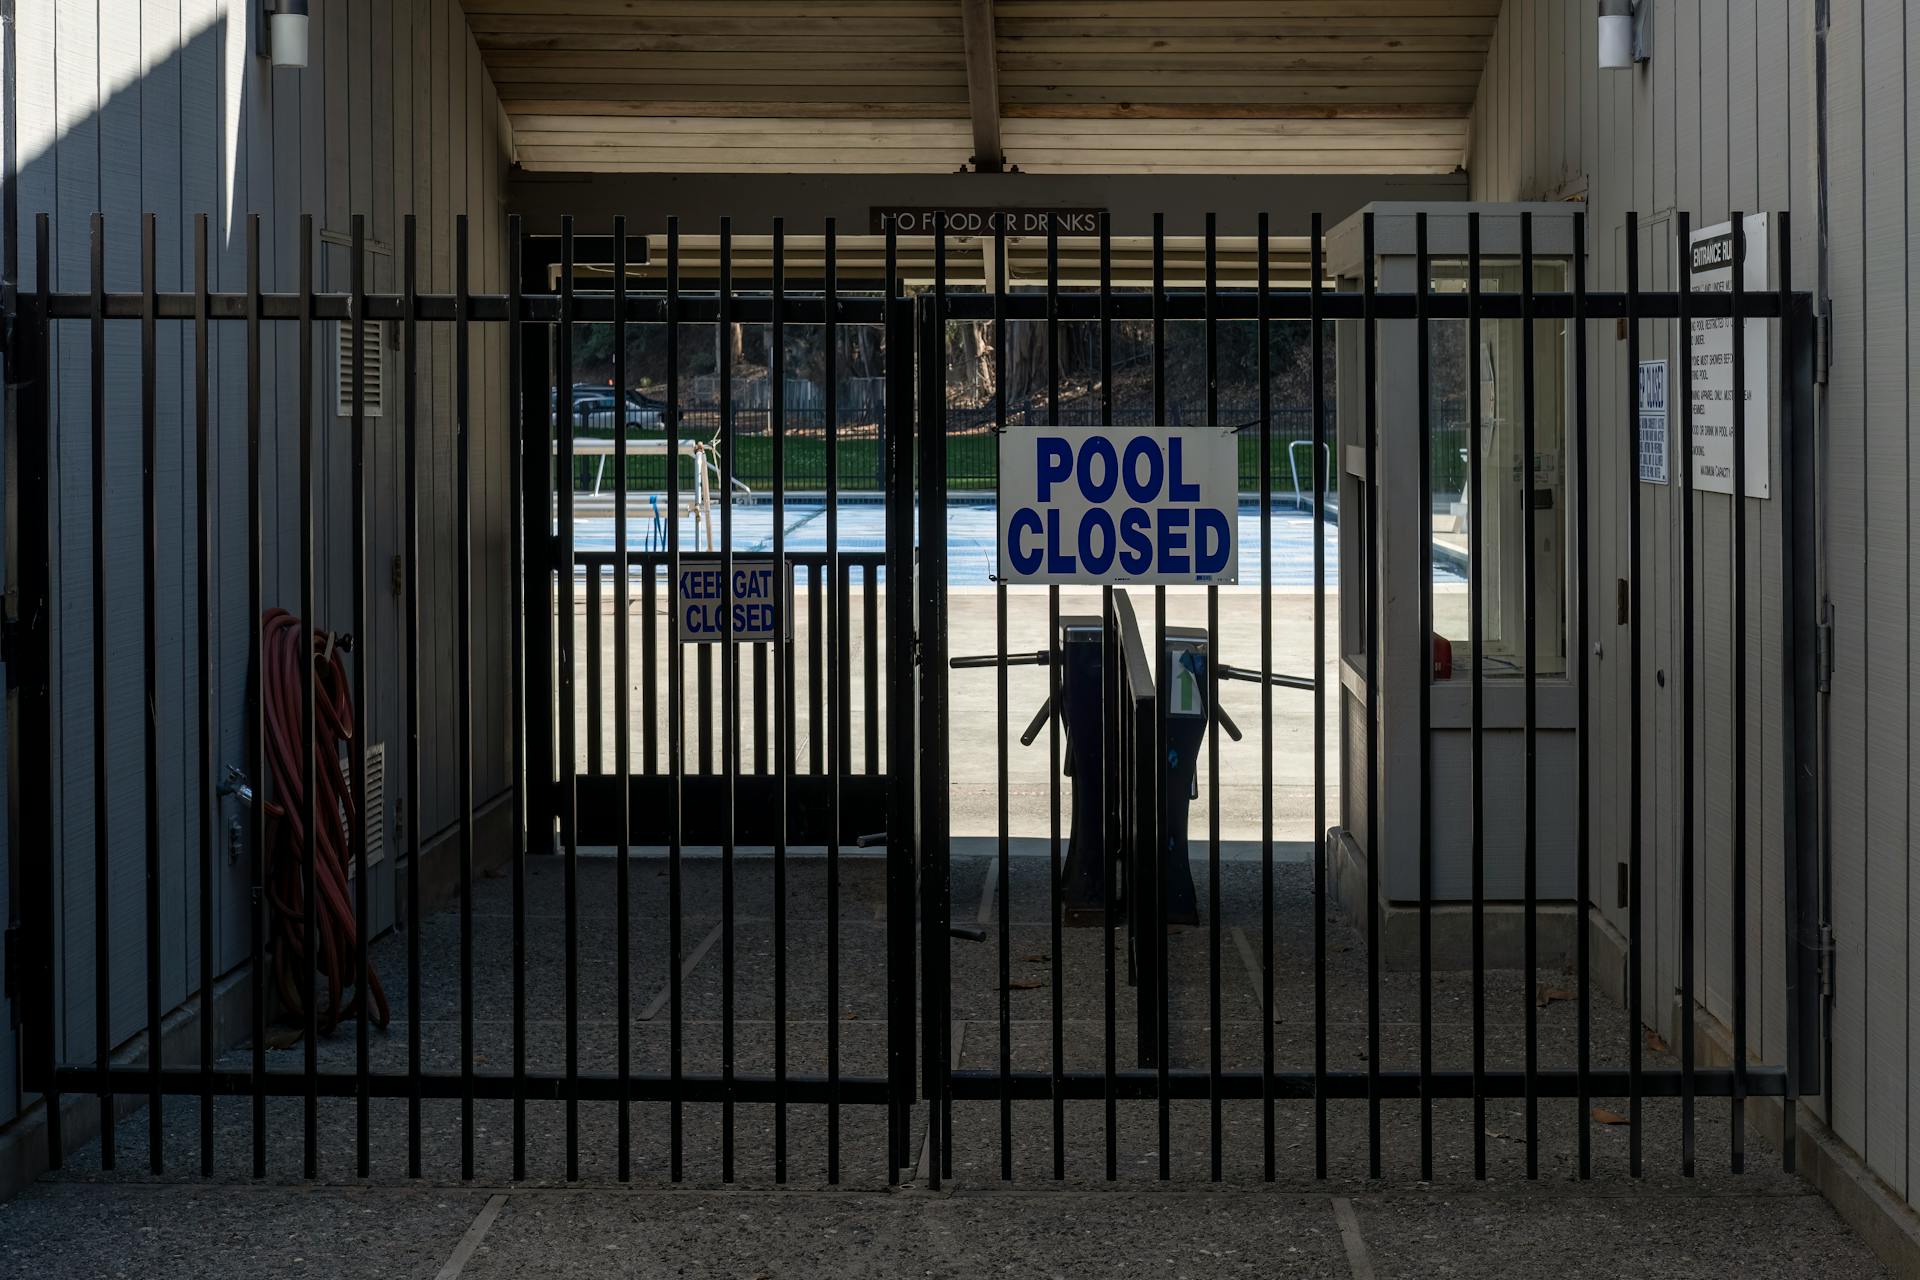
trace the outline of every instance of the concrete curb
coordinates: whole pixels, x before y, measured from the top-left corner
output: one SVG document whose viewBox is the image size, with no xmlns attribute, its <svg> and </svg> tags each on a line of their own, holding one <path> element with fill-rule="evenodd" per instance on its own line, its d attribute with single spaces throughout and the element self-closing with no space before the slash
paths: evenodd
<svg viewBox="0 0 1920 1280">
<path fill-rule="evenodd" d="M 1333 899 L 1351 918 L 1354 926 L 1364 937 L 1373 924 L 1365 907 L 1367 896 L 1365 855 L 1350 831 L 1335 827 L 1328 834 L 1328 878 Z M 1472 905 L 1448 902 L 1435 904 L 1431 910 L 1433 965 L 1439 971 L 1466 971 L 1472 968 Z M 1484 904 L 1484 963 L 1491 968 L 1523 968 L 1525 953 L 1525 911 L 1521 904 L 1503 901 Z M 1419 911 L 1417 905 L 1387 901 L 1382 904 L 1382 967 L 1391 973 L 1420 970 Z M 1559 969 L 1571 966 L 1575 957 L 1574 907 L 1562 901 L 1540 901 L 1536 909 L 1536 959 L 1540 968 Z"/>
</svg>

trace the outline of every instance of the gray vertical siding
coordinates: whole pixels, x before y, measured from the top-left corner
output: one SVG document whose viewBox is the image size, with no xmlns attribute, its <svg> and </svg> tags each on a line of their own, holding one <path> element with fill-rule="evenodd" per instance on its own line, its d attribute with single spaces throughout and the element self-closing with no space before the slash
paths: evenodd
<svg viewBox="0 0 1920 1280">
<path fill-rule="evenodd" d="M 1831 725 L 1832 918 L 1838 955 L 1833 1009 L 1834 1075 L 1824 1106 L 1829 1123 L 1893 1189 L 1913 1202 L 1911 1122 L 1920 976 L 1910 942 L 1920 886 L 1909 871 L 1915 805 L 1913 711 L 1919 693 L 1911 605 L 1920 568 L 1913 537 L 1913 255 L 1920 214 L 1911 192 L 1919 6 L 1911 0 L 1831 0 L 1828 112 L 1833 369 L 1824 394 L 1826 591 L 1836 619 Z M 1582 195 L 1590 202 L 1593 278 L 1599 288 L 1621 287 L 1624 211 L 1642 214 L 1644 283 L 1672 282 L 1672 213 L 1685 208 L 1700 226 L 1741 211 L 1793 211 L 1795 285 L 1817 287 L 1814 0 L 1721 0 L 1656 5 L 1652 60 L 1632 73 L 1596 69 L 1593 6 L 1586 0 L 1508 0 L 1477 101 L 1468 160 L 1474 199 L 1505 200 Z M 1732 635 L 1724 571 L 1732 553 L 1729 498 L 1696 497 L 1699 680 L 1696 687 L 1697 891 L 1704 925 L 1696 954 L 1708 1008 L 1726 1020 L 1733 1006 L 1727 915 L 1731 889 L 1728 733 L 1733 696 L 1748 699 L 1748 1016 L 1757 1052 L 1777 1062 L 1783 1053 L 1785 981 L 1781 756 L 1779 503 L 1748 501 L 1749 688 L 1733 690 L 1723 658 Z M 1645 995 L 1665 1019 L 1677 984 L 1678 728 L 1678 707 L 1665 689 L 1642 691 L 1653 734 L 1648 753 L 1650 885 L 1644 923 L 1655 944 Z M 1651 485 L 1642 490 L 1650 671 L 1678 662 L 1678 491 Z M 1588 659 L 1604 713 L 1594 751 L 1595 814 L 1615 812 L 1627 784 L 1617 760 L 1625 735 L 1623 672 L 1610 624 L 1600 636 L 1607 656 Z M 1624 574 L 1626 469 L 1617 450 L 1603 445 L 1596 476 L 1600 589 Z M 1626 421 L 1624 347 L 1596 333 L 1592 419 L 1610 433 Z M 1597 876 L 1625 851 L 1621 829 L 1603 821 L 1594 831 Z M 1674 353 L 1670 325 L 1648 325 L 1645 354 Z"/>
<path fill-rule="evenodd" d="M 451 288 L 453 218 L 471 214 L 475 290 L 501 289 L 506 255 L 501 201 L 510 155 L 509 130 L 455 0 L 334 0 L 314 7 L 309 68 L 274 73 L 253 53 L 252 0 L 19 0 L 17 30 L 24 290 L 34 286 L 30 227 L 39 211 L 53 215 L 55 289 L 88 287 L 88 215 L 106 213 L 109 289 L 139 288 L 139 214 L 158 214 L 158 288 L 191 288 L 194 214 L 211 218 L 210 286 L 244 287 L 246 215 L 261 216 L 263 281 L 270 290 L 297 286 L 297 216 L 310 211 L 323 231 L 346 235 L 354 212 L 367 215 L 372 290 L 398 289 L 403 217 L 419 216 L 424 288 Z M 76 1061 L 93 1055 L 93 780 L 88 353 L 85 323 L 62 323 L 53 336 L 54 394 L 56 892 L 64 945 L 62 1051 Z M 160 843 L 163 851 L 162 980 L 170 1004 L 198 981 L 197 624 L 194 569 L 192 340 L 187 326 L 162 323 L 159 348 Z M 108 596 L 109 743 L 114 1025 L 116 1040 L 144 1025 L 144 845 L 137 325 L 109 325 Z M 237 326 L 215 325 L 211 359 L 217 493 L 214 664 L 220 685 L 218 761 L 245 762 L 251 635 L 246 546 L 245 335 Z M 357 656 L 370 664 L 371 705 L 361 714 L 371 740 L 401 744 L 405 682 L 399 611 L 384 567 L 399 548 L 402 448 L 398 351 L 389 351 L 389 413 L 370 424 L 371 625 Z M 423 342 L 419 389 L 427 489 L 422 528 L 426 670 L 445 672 L 452 646 L 453 413 L 451 340 Z M 268 602 L 298 609 L 297 334 L 288 323 L 263 334 Z M 319 625 L 351 627 L 349 435 L 332 413 L 330 332 L 317 326 L 316 419 L 323 460 L 317 510 Z M 473 365 L 477 583 L 504 581 L 509 509 L 506 480 L 503 336 L 476 336 Z M 389 823 L 416 801 L 429 835 L 455 820 L 451 687 L 428 685 L 424 731 L 430 768 L 423 797 L 408 797 L 398 763 L 388 785 Z M 245 958 L 245 861 L 227 861 L 224 830 L 239 813 L 229 801 L 217 809 L 217 972 Z M 477 794 L 483 801 L 509 787 L 504 698 L 479 700 Z M 488 614 L 476 620 L 477 683 L 504 688 L 508 620 Z M 316 251 L 318 287 L 345 290 L 351 252 L 330 242 Z M 392 859 L 376 884 L 381 918 L 390 916 Z M 475 605 L 497 613 L 507 597 L 488 591 Z M 0 1079 L 0 1122 L 8 1118 L 13 1089 Z M 13 1057 L 0 1019 L 0 1062 Z"/>
</svg>

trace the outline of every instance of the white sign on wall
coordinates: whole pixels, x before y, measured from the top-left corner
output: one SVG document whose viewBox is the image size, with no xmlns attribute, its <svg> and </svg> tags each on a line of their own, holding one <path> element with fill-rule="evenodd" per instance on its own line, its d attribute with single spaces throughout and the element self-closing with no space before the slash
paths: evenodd
<svg viewBox="0 0 1920 1280">
<path fill-rule="evenodd" d="M 1668 363 L 1665 359 L 1640 361 L 1638 373 L 1639 480 L 1646 483 L 1669 484 L 1669 462 Z"/>
<path fill-rule="evenodd" d="M 1693 483 L 1698 490 L 1733 493 L 1733 408 L 1735 400 L 1733 357 L 1733 318 L 1718 318 L 1693 321 L 1689 354 L 1692 374 L 1692 451 Z M 1748 319 L 1743 322 L 1746 493 L 1751 497 L 1770 497 L 1769 457 L 1772 350 L 1766 319 Z M 1690 238 L 1687 272 L 1690 287 L 1697 292 L 1731 292 L 1735 263 L 1731 222 L 1697 229 Z M 1770 291 L 1768 215 L 1755 214 L 1744 217 L 1745 258 L 1742 280 L 1748 294 Z"/>
<path fill-rule="evenodd" d="M 1231 584 L 1238 581 L 1238 447 L 1233 433 L 1213 428 L 1093 427 L 1012 430 L 1000 434 L 997 579 L 1015 583 L 1108 583 Z"/>
</svg>

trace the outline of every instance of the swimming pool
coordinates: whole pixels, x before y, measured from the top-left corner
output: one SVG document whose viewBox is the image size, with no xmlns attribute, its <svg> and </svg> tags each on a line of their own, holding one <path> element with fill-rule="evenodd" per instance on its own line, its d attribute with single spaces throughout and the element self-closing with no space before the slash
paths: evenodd
<svg viewBox="0 0 1920 1280">
<path fill-rule="evenodd" d="M 996 511 L 991 501 L 959 500 L 947 505 L 950 586 L 983 586 L 992 583 L 996 537 Z M 1313 584 L 1314 517 L 1287 501 L 1272 504 L 1273 583 L 1278 588 L 1310 588 Z M 838 547 L 842 552 L 875 552 L 885 550 L 885 505 L 879 501 L 854 499 L 837 504 Z M 819 501 L 793 499 L 785 507 L 786 547 L 793 551 L 825 551 L 828 507 Z M 733 512 L 734 547 L 737 553 L 764 553 L 772 548 L 773 525 L 771 502 L 736 505 Z M 1258 500 L 1243 500 L 1239 506 L 1240 584 L 1258 585 L 1261 574 L 1260 510 Z M 648 494 L 630 498 L 635 509 L 648 514 L 629 517 L 629 549 L 665 549 L 664 522 L 655 522 Z M 613 518 L 595 514 L 575 517 L 575 542 L 577 550 L 606 552 L 613 550 Z M 1336 512 L 1330 514 L 1325 542 L 1325 573 L 1330 589 L 1338 582 Z M 682 518 L 679 532 L 683 551 L 696 547 L 696 528 L 692 519 Z M 1437 567 L 1435 581 L 1459 581 L 1451 571 Z"/>
</svg>

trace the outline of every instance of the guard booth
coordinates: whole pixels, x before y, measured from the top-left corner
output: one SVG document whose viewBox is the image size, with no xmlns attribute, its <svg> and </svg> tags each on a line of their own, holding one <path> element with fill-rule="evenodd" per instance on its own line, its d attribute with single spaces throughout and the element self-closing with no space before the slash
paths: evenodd
<svg viewBox="0 0 1920 1280">
<path fill-rule="evenodd" d="M 1369 854 L 1376 853 L 1385 964 L 1414 967 L 1412 914 L 1420 897 L 1421 805 L 1431 816 L 1432 902 L 1457 904 L 1472 898 L 1472 538 L 1480 537 L 1480 649 L 1485 896 L 1492 916 L 1516 911 L 1525 894 L 1527 702 L 1531 692 L 1536 760 L 1537 898 L 1555 904 L 1538 913 L 1543 963 L 1571 948 L 1580 663 L 1569 663 L 1570 529 L 1582 478 L 1570 474 L 1572 321 L 1487 318 L 1431 320 L 1426 353 L 1414 319 L 1380 320 L 1370 357 L 1362 325 L 1337 326 L 1339 507 L 1359 517 L 1340 521 L 1340 613 L 1341 819 L 1328 853 L 1335 892 L 1363 921 Z M 1439 296 L 1469 293 L 1470 213 L 1479 213 L 1479 293 L 1520 293 L 1524 246 L 1538 294 L 1572 290 L 1577 206 L 1562 203 L 1421 205 L 1372 203 L 1330 231 L 1327 260 L 1342 292 L 1408 294 L 1420 290 L 1417 214 L 1425 211 L 1430 286 Z M 1463 920 L 1437 915 L 1436 963 L 1468 964 Z M 1489 931 L 1490 963 L 1519 963 L 1520 931 Z M 1370 804 L 1365 746 L 1370 691 L 1377 707 L 1378 768 Z M 1429 778 L 1422 777 L 1422 696 L 1430 697 Z M 1422 630 L 1432 633 L 1431 662 L 1381 661 L 1381 655 L 1419 655 Z M 1429 486 L 1422 486 L 1420 437 L 1430 430 Z M 1533 542 L 1531 608 L 1524 548 L 1530 528 Z M 1424 545 L 1432 586 L 1430 615 L 1421 578 Z M 1533 444 L 1530 480 L 1522 480 L 1528 428 Z M 1531 213 L 1531 245 L 1523 246 L 1522 215 Z"/>
</svg>

